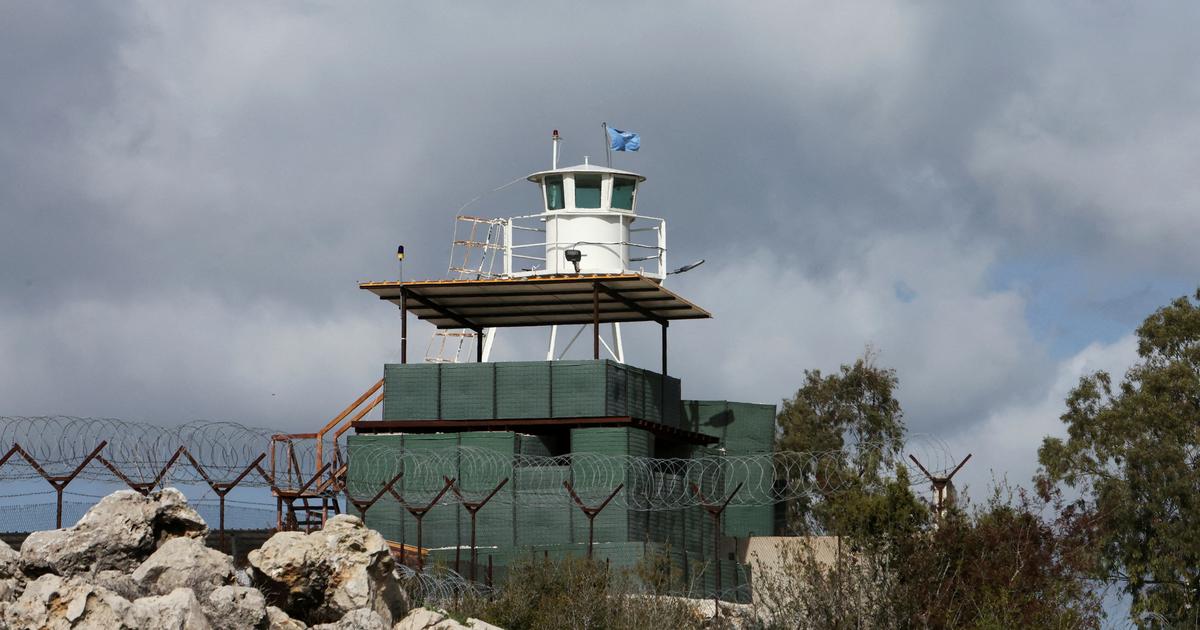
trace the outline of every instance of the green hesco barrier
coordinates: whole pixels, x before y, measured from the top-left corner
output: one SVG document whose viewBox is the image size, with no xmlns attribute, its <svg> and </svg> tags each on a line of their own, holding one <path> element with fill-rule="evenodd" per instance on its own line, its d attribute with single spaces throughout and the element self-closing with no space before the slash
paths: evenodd
<svg viewBox="0 0 1200 630">
<path fill-rule="evenodd" d="M 509 479 L 496 495 L 476 513 L 476 546 L 508 546 L 514 544 L 513 477 L 511 464 L 484 465 L 463 461 L 459 467 L 459 487 L 468 501 L 477 502 L 483 500 L 504 478 Z M 514 432 L 464 432 L 459 434 L 461 447 L 484 449 L 510 455 L 516 452 L 517 436 Z M 464 508 L 460 517 L 460 539 L 465 545 L 470 545 L 470 515 Z"/>
<path fill-rule="evenodd" d="M 461 526 L 466 517 L 458 503 L 440 504 L 429 511 L 423 519 L 423 545 L 428 548 L 458 545 Z M 402 496 L 413 505 L 425 505 L 431 500 L 437 489 L 442 488 L 444 475 L 456 479 L 459 475 L 458 465 L 451 463 L 447 470 L 431 470 L 423 468 L 419 471 L 411 467 L 406 467 L 403 483 L 404 489 Z M 459 442 L 459 434 L 430 434 L 426 435 L 401 435 L 405 449 L 412 450 L 437 450 L 456 447 Z M 402 515 L 405 538 L 402 542 L 416 545 L 416 520 L 405 510 Z"/>
<path fill-rule="evenodd" d="M 626 365 L 605 361 L 605 384 L 604 388 L 606 415 L 615 416 L 628 416 L 643 417 L 638 413 L 634 413 L 634 409 L 629 404 L 629 384 L 631 368 Z"/>
<path fill-rule="evenodd" d="M 647 457 L 653 453 L 653 434 L 643 430 L 624 427 L 571 429 L 572 478 L 587 479 L 597 476 L 608 476 L 609 461 L 597 462 L 589 458 L 587 454 Z M 645 514 L 629 510 L 625 505 L 627 501 L 613 501 L 594 520 L 594 540 L 615 542 L 645 540 L 646 535 L 647 518 Z M 588 522 L 580 511 L 574 521 L 574 540 L 585 542 L 588 538 Z M 580 497 L 587 505 L 597 505 L 605 499 L 611 489 L 594 491 Z M 625 495 L 638 490 L 630 485 L 631 481 L 626 474 L 621 479 L 627 486 L 620 491 Z"/>
<path fill-rule="evenodd" d="M 663 410 L 665 414 L 661 422 L 670 426 L 683 428 L 680 405 L 677 401 L 681 401 L 682 386 L 680 380 L 668 377 L 665 382 L 666 390 L 666 408 Z"/>
<path fill-rule="evenodd" d="M 385 364 L 384 386 L 383 419 L 387 420 L 428 419 L 440 419 L 440 365 L 436 364 Z"/>
<path fill-rule="evenodd" d="M 496 386 L 496 417 L 502 419 L 525 418 L 551 418 L 551 362 L 507 362 L 495 364 Z"/>
<path fill-rule="evenodd" d="M 721 438 L 721 444 L 729 455 L 769 452 L 774 450 L 775 425 L 775 407 L 771 405 L 722 401 L 684 401 L 682 407 L 686 425 L 694 430 Z M 728 507 L 724 515 L 723 530 L 726 535 L 739 537 L 772 535 L 775 527 L 774 508 L 770 506 L 735 506 Z M 735 474 L 724 480 L 725 487 L 731 490 L 744 479 Z"/>
<path fill-rule="evenodd" d="M 657 373 L 606 360 L 598 361 L 580 361 L 385 365 L 384 420 L 484 419 L 549 418 L 629 416 L 679 427 L 680 381 L 672 377 L 664 379 Z"/>
<path fill-rule="evenodd" d="M 573 519 L 584 517 L 566 499 L 562 483 L 570 479 L 570 468 L 566 466 L 525 468 L 519 467 L 514 469 L 514 478 L 517 490 L 530 487 L 545 488 L 545 496 L 527 493 L 523 495 L 532 505 L 510 505 L 515 525 L 513 535 L 517 546 L 560 544 L 572 543 Z"/>
<path fill-rule="evenodd" d="M 546 457 L 551 455 L 551 439 L 546 436 L 536 435 L 518 434 L 516 445 L 516 452 L 523 455 L 538 456 Z"/>
<path fill-rule="evenodd" d="M 551 365 L 552 379 L 552 416 L 556 418 L 607 416 L 605 393 L 606 374 L 604 361 L 556 361 Z"/>
<path fill-rule="evenodd" d="M 442 364 L 441 369 L 440 389 L 441 405 L 441 419 L 457 420 L 492 419 L 496 417 L 495 381 L 496 376 L 494 363 L 464 364 Z"/>
<path fill-rule="evenodd" d="M 398 457 L 393 460 L 377 455 L 380 449 L 388 448 L 400 452 L 402 444 L 401 436 L 389 435 L 350 435 L 346 441 L 350 464 L 347 473 L 346 492 L 358 500 L 369 500 L 389 481 L 400 472 L 401 465 Z M 352 504 L 346 506 L 347 513 L 362 517 L 368 526 L 378 531 L 389 540 L 401 540 L 403 536 L 402 507 L 389 495 L 384 495 L 369 508 L 365 516 L 357 511 Z M 365 449 L 371 451 L 371 456 L 355 457 Z"/>
<path fill-rule="evenodd" d="M 721 444 L 728 452 L 739 454 L 774 451 L 775 423 L 776 410 L 773 405 L 719 401 L 684 400 L 682 404 L 683 417 L 682 424 L 684 428 L 720 438 Z"/>
<path fill-rule="evenodd" d="M 627 400 L 626 407 L 629 416 L 650 420 L 648 413 L 645 370 L 631 366 L 627 366 L 625 387 Z"/>
</svg>

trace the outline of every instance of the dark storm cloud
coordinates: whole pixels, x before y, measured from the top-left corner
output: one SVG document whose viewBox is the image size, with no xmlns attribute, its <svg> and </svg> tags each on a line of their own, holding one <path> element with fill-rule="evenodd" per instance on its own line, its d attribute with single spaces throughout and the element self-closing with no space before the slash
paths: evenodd
<svg viewBox="0 0 1200 630">
<path fill-rule="evenodd" d="M 76 6 L 32 2 L 7 4 L 0 12 L 0 139 L 0 269 L 0 304 L 6 309 L 38 309 L 60 298 L 63 278 L 74 276 L 82 270 L 75 260 L 103 261 L 111 252 L 112 241 L 99 242 L 92 237 L 113 227 L 102 216 L 90 211 L 93 205 L 78 184 L 83 167 L 77 152 L 78 136 L 94 115 L 112 105 L 115 79 L 119 72 L 116 47 L 132 28 L 127 18 L 97 5 Z"/>
<path fill-rule="evenodd" d="M 1040 401 L 1057 368 L 1027 326 L 1023 293 L 992 283 L 992 271 L 1016 257 L 1061 254 L 1092 262 L 1167 234 L 1164 248 L 1138 262 L 1151 270 L 1195 255 L 1177 237 L 1197 220 L 1170 199 L 1190 199 L 1191 162 L 1171 163 L 1194 134 L 1195 89 L 1151 69 L 1195 48 L 1168 14 L 1126 20 L 1122 9 L 1090 7 L 1090 19 L 1037 4 L 887 5 L 629 6 L 615 22 L 611 6 L 251 4 L 115 5 L 120 11 L 29 2 L 0 9 L 4 95 L 0 101 L 0 202 L 3 208 L 0 350 L 13 358 L 0 372 L 0 391 L 11 412 L 105 414 L 167 420 L 204 416 L 290 426 L 308 426 L 368 385 L 395 350 L 395 313 L 354 288 L 358 280 L 393 277 L 395 243 L 407 245 L 409 277 L 443 277 L 452 215 L 465 201 L 548 164 L 550 128 L 565 133 L 564 161 L 602 160 L 600 120 L 643 132 L 644 150 L 617 163 L 651 177 L 640 195 L 641 212 L 669 219 L 672 261 L 710 260 L 674 285 L 718 313 L 718 320 L 674 332 L 689 395 L 775 400 L 792 392 L 806 367 L 834 368 L 873 344 L 900 373 L 913 427 L 944 431 L 979 423 L 1003 407 Z M 505 216 L 533 211 L 534 192 L 523 182 L 472 204 L 470 214 Z M 1139 205 L 1137 230 L 1123 229 L 1136 186 L 1115 175 L 1127 152 L 1161 168 L 1132 170 L 1156 184 Z M 529 332 L 501 337 L 500 356 L 538 357 L 541 341 Z M 653 366 L 653 330 L 629 332 L 631 357 Z M 1138 129 L 1139 137 L 1094 132 L 1111 117 Z M 1127 59 L 1104 38 L 1112 33 L 1141 41 Z M 43 385 L 57 377 L 72 384 L 64 393 Z M 1146 44 L 1162 28 L 1167 43 Z"/>
</svg>

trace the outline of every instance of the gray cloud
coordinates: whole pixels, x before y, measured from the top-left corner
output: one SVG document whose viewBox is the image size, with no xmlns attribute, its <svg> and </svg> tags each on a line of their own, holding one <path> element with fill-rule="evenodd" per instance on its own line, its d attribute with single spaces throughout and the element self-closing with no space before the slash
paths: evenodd
<svg viewBox="0 0 1200 630">
<path fill-rule="evenodd" d="M 555 4 L 438 6 L 211 3 L 187 9 L 158 3 L 100 8 L 31 3 L 0 8 L 0 134 L 0 350 L 9 360 L 0 371 L 0 397 L 7 413 L 106 414 L 165 421 L 207 416 L 303 428 L 334 412 L 372 382 L 397 345 L 395 312 L 355 288 L 356 281 L 392 277 L 396 242 L 407 244 L 409 277 L 442 277 L 454 209 L 480 193 L 547 165 L 549 129 L 563 130 L 567 160 L 602 159 L 600 120 L 642 131 L 645 149 L 618 162 L 651 177 L 641 196 L 642 211 L 669 219 L 673 260 L 711 262 L 673 285 L 719 315 L 715 321 L 673 327 L 674 364 L 691 396 L 774 401 L 793 392 L 805 367 L 834 368 L 873 344 L 901 372 L 903 400 L 915 429 L 954 432 L 1041 399 L 1061 369 L 1028 327 L 1028 294 L 992 283 L 993 270 L 1031 257 L 1076 256 L 1083 275 L 1119 251 L 1129 274 L 1150 276 L 1193 257 L 1194 198 L 1192 40 L 1176 16 L 1102 6 L 1049 9 L 1042 4 L 956 5 L 778 3 L 745 7 L 568 7 Z M 501 217 L 533 210 L 533 191 L 525 184 L 482 198 L 470 212 Z M 538 357 L 543 339 L 528 330 L 501 338 L 500 357 Z M 633 328 L 628 339 L 635 362 L 656 366 L 656 331 Z"/>
</svg>

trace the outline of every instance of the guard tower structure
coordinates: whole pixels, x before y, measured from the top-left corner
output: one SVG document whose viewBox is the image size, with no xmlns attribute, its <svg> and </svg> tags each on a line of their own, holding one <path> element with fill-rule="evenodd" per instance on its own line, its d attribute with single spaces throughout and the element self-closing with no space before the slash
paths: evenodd
<svg viewBox="0 0 1200 630">
<path fill-rule="evenodd" d="M 480 545 L 502 567 L 529 550 L 559 556 L 593 551 L 593 532 L 598 557 L 628 567 L 653 549 L 667 550 L 685 574 L 695 577 L 730 538 L 772 534 L 775 517 L 772 506 L 731 506 L 722 519 L 712 519 L 699 507 L 656 511 L 639 500 L 652 487 L 677 496 L 689 492 L 676 464 L 628 469 L 620 486 L 603 490 L 619 497 L 600 514 L 580 510 L 601 500 L 578 489 L 589 476 L 587 454 L 612 455 L 611 462 L 649 461 L 680 462 L 694 457 L 770 451 L 774 448 L 774 405 L 683 400 L 681 382 L 668 374 L 668 331 L 673 321 L 711 318 L 709 312 L 663 286 L 667 276 L 665 220 L 636 214 L 638 188 L 647 179 L 636 173 L 584 163 L 559 169 L 556 131 L 552 168 L 527 176 L 539 189 L 542 207 L 538 213 L 503 220 L 503 273 L 477 277 L 361 283 L 360 288 L 397 307 L 401 316 L 400 363 L 384 365 L 380 421 L 345 413 L 316 435 L 317 442 L 333 437 L 325 452 L 340 456 L 339 436 L 346 432 L 344 479 L 337 485 L 375 488 L 390 482 L 397 493 L 444 491 L 442 474 L 426 479 L 396 456 L 394 467 L 377 457 L 356 467 L 356 449 L 437 450 L 458 453 L 458 468 L 443 477 L 457 494 L 494 498 L 487 506 L 465 500 L 437 505 L 416 523 L 398 507 L 373 507 L 365 517 L 367 524 L 402 545 L 417 544 L 422 555 L 457 563 L 469 539 L 472 556 Z M 445 363 L 409 362 L 409 321 L 413 316 L 440 329 L 473 332 L 475 362 Z M 500 328 L 550 327 L 551 345 L 545 361 L 489 362 L 486 345 Z M 623 363 L 619 325 L 642 322 L 658 324 L 662 336 L 657 372 Z M 554 343 L 558 327 L 578 326 L 592 337 L 591 360 L 557 360 Z M 552 486 L 565 488 L 553 507 L 524 508 L 523 497 L 532 475 L 553 477 Z M 486 450 L 513 464 L 508 469 L 483 471 L 463 458 L 465 447 Z M 737 486 L 739 473 L 732 471 L 704 479 L 696 492 L 718 497 Z M 738 582 L 730 562 L 722 570 L 701 577 L 717 591 Z M 602 325 L 613 326 L 613 361 L 602 358 Z M 515 463 L 528 454 L 556 461 L 533 470 Z"/>
</svg>

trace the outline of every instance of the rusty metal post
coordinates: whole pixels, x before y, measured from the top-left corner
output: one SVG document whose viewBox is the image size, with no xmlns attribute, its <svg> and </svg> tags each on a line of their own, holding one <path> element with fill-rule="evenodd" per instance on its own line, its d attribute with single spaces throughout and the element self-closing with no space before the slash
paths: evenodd
<svg viewBox="0 0 1200 630">
<path fill-rule="evenodd" d="M 160 474 L 159 479 L 165 476 L 166 468 L 170 466 L 180 454 L 186 457 L 192 466 L 217 496 L 219 500 L 219 533 L 218 538 L 220 549 L 226 552 L 225 521 L 225 515 L 226 495 L 236 487 L 247 476 L 257 468 L 266 457 L 267 453 L 262 453 L 251 463 L 231 482 L 226 483 L 214 481 L 205 469 L 183 445 L 176 450 L 176 454 Z"/>
<path fill-rule="evenodd" d="M 587 518 L 589 523 L 589 536 L 587 554 L 589 560 L 593 559 L 594 529 L 594 519 L 615 497 L 623 487 L 623 483 L 618 485 L 605 500 L 595 507 L 590 507 L 584 504 L 569 481 L 564 481 L 563 484 L 567 490 L 572 500 L 581 510 Z"/>
<path fill-rule="evenodd" d="M 593 340 L 594 360 L 599 360 L 600 356 L 600 332 L 599 303 L 599 283 L 593 283 Z"/>
<path fill-rule="evenodd" d="M 722 582 L 720 559 L 720 518 L 729 503 L 742 487 L 744 482 L 738 484 L 732 492 L 720 504 L 710 502 L 695 483 L 690 484 L 692 491 L 701 501 L 701 507 L 709 514 L 713 521 L 714 537 L 714 567 L 716 574 L 715 579 L 714 602 L 714 617 L 718 617 L 720 613 L 719 604 Z"/>
<path fill-rule="evenodd" d="M 367 500 L 357 499 L 350 495 L 349 483 L 341 489 L 346 495 L 346 500 L 350 505 L 354 505 L 354 509 L 359 511 L 362 516 L 362 522 L 367 523 L 367 511 L 395 485 L 404 475 L 403 470 L 384 484 L 374 496 Z M 404 564 L 404 542 L 400 541 L 400 564 Z"/>
<path fill-rule="evenodd" d="M 120 471 L 117 467 L 101 455 L 96 456 L 96 460 L 106 467 L 111 472 L 123 482 L 131 488 L 144 496 L 146 496 L 165 479 L 167 473 L 182 454 L 183 448 L 181 445 L 173 454 L 151 482 L 136 482 L 131 479 Z"/>
<path fill-rule="evenodd" d="M 489 502 L 507 483 L 510 479 L 506 477 L 485 497 L 479 502 L 469 502 L 465 500 L 457 484 L 452 484 L 451 490 L 460 501 L 461 505 L 469 512 L 471 520 L 471 533 L 470 580 L 476 582 L 477 557 L 476 536 L 476 520 L 477 512 Z M 456 548 L 456 572 L 457 568 L 459 544 Z M 448 478 L 444 478 L 448 482 L 452 481 Z"/>
<path fill-rule="evenodd" d="M 441 499 L 451 488 L 455 480 L 444 478 L 446 482 L 444 486 L 432 500 L 427 504 L 423 506 L 412 506 L 406 501 L 392 488 L 388 489 L 389 493 L 417 520 L 417 535 L 418 571 L 423 571 L 425 557 L 422 538 L 423 532 L 423 518 Z"/>
<path fill-rule="evenodd" d="M 668 332 L 669 320 L 664 319 L 661 323 L 661 363 L 662 370 L 660 376 L 660 380 L 659 421 L 665 423 L 667 416 L 666 403 L 667 397 L 666 390 L 668 364 Z"/>
<path fill-rule="evenodd" d="M 390 491 L 396 482 L 402 478 L 404 474 L 402 470 L 389 481 L 383 484 L 381 488 L 374 496 L 367 500 L 355 499 L 346 488 L 345 492 L 347 501 L 351 503 L 360 513 L 365 524 L 366 520 L 366 513 L 382 496 Z"/>
<path fill-rule="evenodd" d="M 909 457 L 918 467 L 931 483 L 931 488 L 934 494 L 933 503 L 935 510 L 935 517 L 939 520 L 943 518 L 945 509 L 945 501 L 947 493 L 947 487 L 949 487 L 953 476 L 963 467 L 972 456 L 972 454 L 968 454 L 958 465 L 947 474 L 943 476 L 935 476 L 921 464 L 914 455 L 910 454 Z"/>
<path fill-rule="evenodd" d="M 401 314 L 401 364 L 407 364 L 407 344 L 408 338 L 407 321 L 408 317 L 407 308 L 407 290 L 401 287 L 401 302 L 400 306 Z"/>
<path fill-rule="evenodd" d="M 663 320 L 661 324 L 661 374 L 663 377 L 667 376 L 668 370 L 668 332 L 669 320 Z"/>
<path fill-rule="evenodd" d="M 56 528 L 62 528 L 63 494 L 66 486 L 73 481 L 92 460 L 98 458 L 103 448 L 107 445 L 107 441 L 101 441 L 76 467 L 73 471 L 66 475 L 51 475 L 27 452 L 19 444 L 15 443 L 4 456 L 0 458 L 0 466 L 2 466 L 15 454 L 24 458 L 36 472 L 51 485 L 56 494 Z"/>
</svg>

